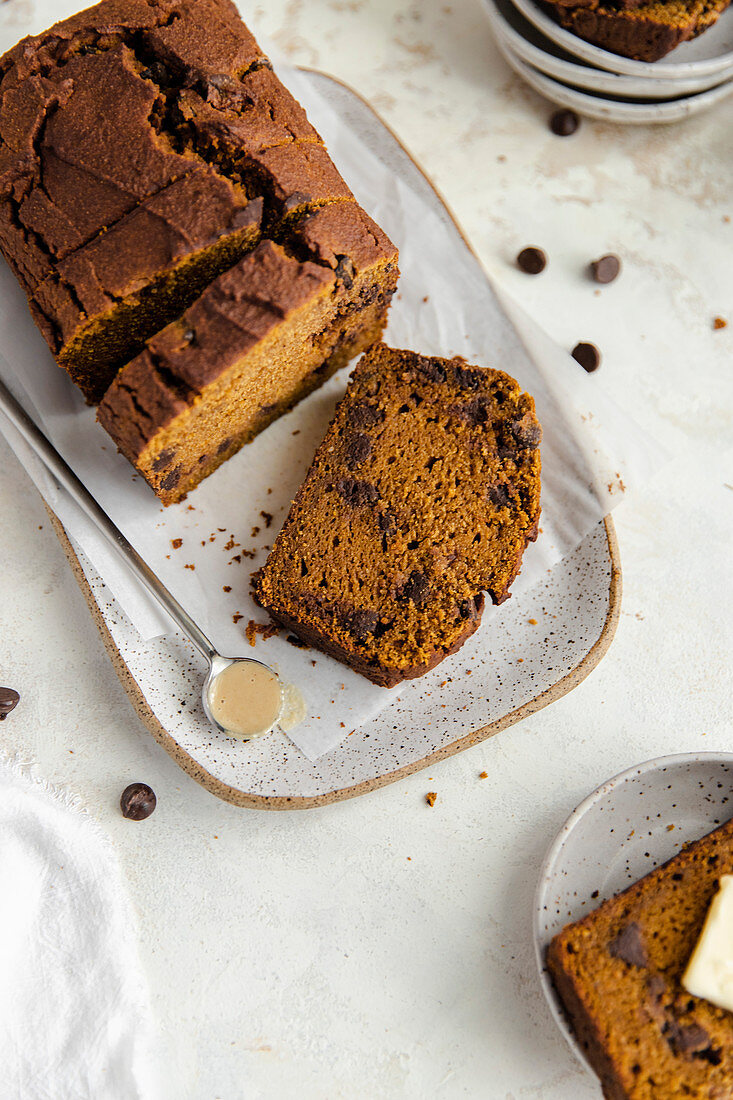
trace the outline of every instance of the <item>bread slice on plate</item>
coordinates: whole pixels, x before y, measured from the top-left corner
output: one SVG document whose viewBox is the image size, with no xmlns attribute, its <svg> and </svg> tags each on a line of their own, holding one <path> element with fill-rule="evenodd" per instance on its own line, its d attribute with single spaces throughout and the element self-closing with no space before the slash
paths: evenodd
<svg viewBox="0 0 733 1100">
<path fill-rule="evenodd" d="M 537 537 L 540 511 L 540 429 L 531 399 L 507 373 L 468 365 L 464 360 L 432 358 L 379 345 L 370 349 L 356 367 L 347 390 L 264 567 L 253 578 L 254 595 L 273 620 L 385 688 L 424 673 L 460 647 L 479 625 L 486 591 L 496 604 L 507 598 L 527 543 Z"/>
</svg>

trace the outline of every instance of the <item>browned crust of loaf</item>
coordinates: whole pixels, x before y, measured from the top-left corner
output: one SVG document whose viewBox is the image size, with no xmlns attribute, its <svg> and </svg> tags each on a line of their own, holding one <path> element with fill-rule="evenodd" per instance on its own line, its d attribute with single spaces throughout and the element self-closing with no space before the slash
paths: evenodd
<svg viewBox="0 0 733 1100">
<path fill-rule="evenodd" d="M 547 967 L 573 1029 L 601 1081 L 605 1097 L 609 1100 L 633 1100 L 634 1092 L 627 1089 L 622 1078 L 623 1066 L 614 1061 L 603 1040 L 603 1020 L 594 1018 L 583 995 L 582 983 L 577 975 L 571 972 L 564 960 L 564 949 L 575 933 L 584 930 L 592 930 L 601 916 L 623 919 L 631 912 L 634 916 L 632 907 L 647 897 L 655 896 L 661 883 L 666 881 L 670 874 L 683 872 L 690 866 L 700 866 L 717 844 L 730 845 L 733 841 L 733 817 L 698 840 L 686 845 L 668 860 L 622 891 L 602 903 L 599 907 L 578 920 L 567 925 L 553 937 L 546 954 Z M 698 898 L 700 882 L 688 883 L 687 896 L 693 891 Z M 660 1088 L 665 1088 L 667 1083 L 660 1083 Z M 684 993 L 680 984 L 679 992 Z"/>
<path fill-rule="evenodd" d="M 288 629 L 307 644 L 332 657 L 381 687 L 392 688 L 405 680 L 417 678 L 432 670 L 447 657 L 458 651 L 479 626 L 484 606 L 483 593 L 475 598 L 476 618 L 467 622 L 466 630 L 449 647 L 437 649 L 427 663 L 398 670 L 375 665 L 366 661 L 360 661 L 357 655 L 341 647 L 330 637 L 278 610 L 266 609 L 272 621 Z M 252 577 L 253 593 L 257 602 L 256 573 Z"/>
</svg>

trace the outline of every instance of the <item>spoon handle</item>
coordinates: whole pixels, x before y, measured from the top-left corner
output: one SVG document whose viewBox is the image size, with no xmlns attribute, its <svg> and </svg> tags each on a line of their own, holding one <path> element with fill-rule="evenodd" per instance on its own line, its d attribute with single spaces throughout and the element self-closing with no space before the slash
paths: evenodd
<svg viewBox="0 0 733 1100">
<path fill-rule="evenodd" d="M 0 378 L 0 409 L 59 483 L 82 509 L 138 579 L 155 598 L 179 628 L 210 662 L 217 653 L 211 642 L 142 558 L 85 487 L 47 438 L 39 429 Z"/>
</svg>

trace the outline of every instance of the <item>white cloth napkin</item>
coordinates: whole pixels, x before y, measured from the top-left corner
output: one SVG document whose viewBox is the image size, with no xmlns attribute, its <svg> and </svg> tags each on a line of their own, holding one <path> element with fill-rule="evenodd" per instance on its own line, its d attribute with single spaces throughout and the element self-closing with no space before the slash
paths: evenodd
<svg viewBox="0 0 733 1100">
<path fill-rule="evenodd" d="M 113 849 L 94 821 L 68 796 L 34 779 L 16 763 L 0 758 L 0 1067 L 0 1098 L 10 1100 L 149 1100 L 158 1095 L 151 1066 L 152 1024 L 145 982 L 137 954 L 133 918 Z"/>
</svg>

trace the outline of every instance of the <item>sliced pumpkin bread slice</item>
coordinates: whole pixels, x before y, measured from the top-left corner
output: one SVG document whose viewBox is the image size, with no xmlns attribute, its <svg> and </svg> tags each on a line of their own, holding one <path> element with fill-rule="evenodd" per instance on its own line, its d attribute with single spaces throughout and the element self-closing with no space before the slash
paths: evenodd
<svg viewBox="0 0 733 1100">
<path fill-rule="evenodd" d="M 275 621 L 377 684 L 388 687 L 426 672 L 462 645 L 478 626 L 486 591 L 497 604 L 507 598 L 528 541 L 536 539 L 540 512 L 540 429 L 531 399 L 507 373 L 468 365 L 463 359 L 428 358 L 409 351 L 395 351 L 381 344 L 369 350 L 356 367 L 347 390 L 264 567 L 253 578 L 253 594 Z"/>
</svg>

